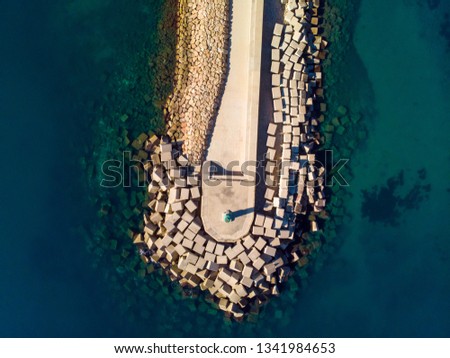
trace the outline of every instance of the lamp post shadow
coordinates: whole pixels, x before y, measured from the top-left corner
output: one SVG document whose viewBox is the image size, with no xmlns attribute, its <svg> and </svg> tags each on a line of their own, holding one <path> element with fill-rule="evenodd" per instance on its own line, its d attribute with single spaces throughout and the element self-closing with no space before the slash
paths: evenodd
<svg viewBox="0 0 450 358">
<path fill-rule="evenodd" d="M 253 207 L 245 209 L 244 209 L 233 212 L 231 214 L 233 218 L 237 218 L 254 212 L 255 210 L 255 208 Z"/>
</svg>

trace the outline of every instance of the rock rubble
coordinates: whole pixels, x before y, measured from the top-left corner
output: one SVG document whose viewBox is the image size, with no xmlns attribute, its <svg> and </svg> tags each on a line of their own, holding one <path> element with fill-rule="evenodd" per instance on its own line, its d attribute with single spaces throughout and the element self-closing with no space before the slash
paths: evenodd
<svg viewBox="0 0 450 358">
<path fill-rule="evenodd" d="M 175 86 L 174 91 L 167 104 L 167 119 L 168 135 L 176 140 L 183 139 L 185 143 L 183 149 L 191 162 L 199 163 L 203 158 L 206 144 L 216 115 L 218 110 L 227 70 L 230 22 L 229 18 L 230 7 L 229 0 L 216 0 L 212 1 L 196 0 L 180 0 L 180 4 L 178 16 L 176 64 L 175 75 Z"/>
</svg>

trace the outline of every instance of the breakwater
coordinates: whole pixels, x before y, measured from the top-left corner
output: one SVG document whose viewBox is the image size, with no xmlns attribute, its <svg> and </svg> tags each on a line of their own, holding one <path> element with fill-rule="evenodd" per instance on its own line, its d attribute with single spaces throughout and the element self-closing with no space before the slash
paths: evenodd
<svg viewBox="0 0 450 358">
<path fill-rule="evenodd" d="M 144 164 L 145 174 L 149 181 L 147 207 L 144 216 L 144 231 L 129 234 L 138 247 L 143 261 L 160 265 L 172 280 L 179 282 L 182 286 L 205 291 L 217 307 L 236 319 L 241 319 L 247 314 L 256 312 L 270 297 L 279 295 L 283 285 L 293 273 L 293 264 L 307 265 L 309 251 L 317 248 L 318 242 L 308 244 L 310 232 L 319 231 L 318 221 L 326 203 L 323 188 L 324 168 L 316 168 L 314 151 L 321 139 L 318 128 L 326 108 L 323 99 L 321 60 L 325 58 L 326 41 L 318 34 L 320 2 L 289 1 L 286 5 L 285 24 L 275 24 L 272 42 L 272 89 L 274 104 L 273 122 L 268 126 L 267 155 L 268 176 L 271 183 L 267 184 L 265 211 L 256 214 L 249 234 L 232 243 L 220 242 L 206 233 L 199 215 L 202 198 L 202 186 L 207 178 L 202 178 L 202 165 L 193 158 L 185 143 L 169 138 L 143 135 L 133 143 L 141 158 L 151 158 Z M 282 168 L 271 171 L 277 166 Z"/>
</svg>

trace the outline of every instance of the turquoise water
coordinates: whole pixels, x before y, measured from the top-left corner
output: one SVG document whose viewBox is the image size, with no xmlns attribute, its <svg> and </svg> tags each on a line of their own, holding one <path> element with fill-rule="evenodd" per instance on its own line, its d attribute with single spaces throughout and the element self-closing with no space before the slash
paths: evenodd
<svg viewBox="0 0 450 358">
<path fill-rule="evenodd" d="M 155 56 L 157 26 L 163 1 L 86 0 L 82 1 L 24 1 L 2 2 L 0 92 L 1 143 L 6 163 L 2 166 L 1 213 L 0 223 L 3 246 L 0 252 L 0 336 L 312 336 L 450 336 L 450 244 L 448 238 L 449 166 L 450 154 L 448 142 L 450 103 L 449 98 L 450 5 L 449 1 L 353 1 L 357 13 L 341 20 L 351 23 L 353 45 L 347 52 L 348 72 L 341 77 L 351 79 L 351 83 L 335 82 L 336 101 L 349 107 L 351 112 L 361 112 L 368 136 L 351 156 L 350 198 L 345 203 L 347 213 L 335 244 L 320 269 L 291 281 L 282 296 L 271 301 L 255 323 L 231 324 L 201 299 L 184 297 L 158 270 L 142 279 L 138 278 L 139 262 L 123 235 L 129 225 L 119 211 L 127 205 L 118 200 L 118 192 L 99 188 L 96 173 L 98 163 L 102 158 L 115 157 L 123 145 L 123 129 L 133 133 L 158 127 L 158 113 L 142 98 L 142 93 L 150 93 L 146 58 Z M 99 203 L 109 199 L 113 207 L 106 216 L 98 217 Z M 265 22 L 274 22 L 276 16 L 267 12 Z M 126 123 L 120 121 L 124 113 L 130 116 Z"/>
<path fill-rule="evenodd" d="M 345 292 L 354 292 L 355 311 L 363 320 L 363 330 L 367 335 L 410 336 L 450 336 L 450 296 L 449 223 L 447 219 L 449 204 L 449 167 L 450 153 L 448 140 L 450 104 L 448 95 L 450 90 L 449 63 L 445 60 L 449 53 L 448 39 L 440 35 L 445 16 L 450 10 L 449 1 L 422 2 L 406 1 L 393 2 L 383 1 L 362 1 L 355 36 L 355 46 L 365 66 L 374 94 L 374 114 L 369 125 L 369 136 L 364 148 L 358 155 L 354 164 L 355 177 L 351 190 L 355 195 L 350 205 L 353 216 L 348 237 L 339 256 L 349 271 L 354 272 L 353 280 L 346 279 Z M 404 185 L 400 185 L 392 196 L 382 197 L 374 210 L 386 210 L 386 206 L 397 205 L 398 210 L 391 213 L 398 223 L 394 226 L 378 221 L 371 223 L 360 215 L 361 191 L 374 186 L 386 186 L 387 179 L 398 175 L 404 171 Z M 420 189 L 424 198 L 414 193 L 414 188 L 430 185 L 429 193 Z M 399 202 L 395 197 L 406 199 L 406 203 Z M 387 22 L 385 9 L 389 9 L 389 18 Z M 438 6 L 433 9 L 431 2 Z"/>
</svg>

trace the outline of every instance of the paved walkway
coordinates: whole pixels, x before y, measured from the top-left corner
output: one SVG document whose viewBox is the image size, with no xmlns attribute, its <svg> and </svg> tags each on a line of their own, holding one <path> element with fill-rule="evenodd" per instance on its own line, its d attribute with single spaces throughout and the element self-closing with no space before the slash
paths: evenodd
<svg viewBox="0 0 450 358">
<path fill-rule="evenodd" d="M 242 164 L 250 161 L 256 162 L 257 156 L 258 117 L 260 82 L 263 18 L 264 0 L 232 0 L 232 7 L 230 68 L 221 104 L 215 124 L 206 158 L 206 166 L 210 160 L 227 169 L 232 162 L 237 162 L 231 170 L 240 172 Z M 245 176 L 239 180 L 226 181 L 222 178 L 218 185 L 213 185 L 204 177 L 201 214 L 205 230 L 218 241 L 232 242 L 241 238 L 249 232 L 254 218 L 255 194 L 255 176 Z M 224 223 L 221 216 L 227 209 L 239 215 L 232 223 Z"/>
</svg>

